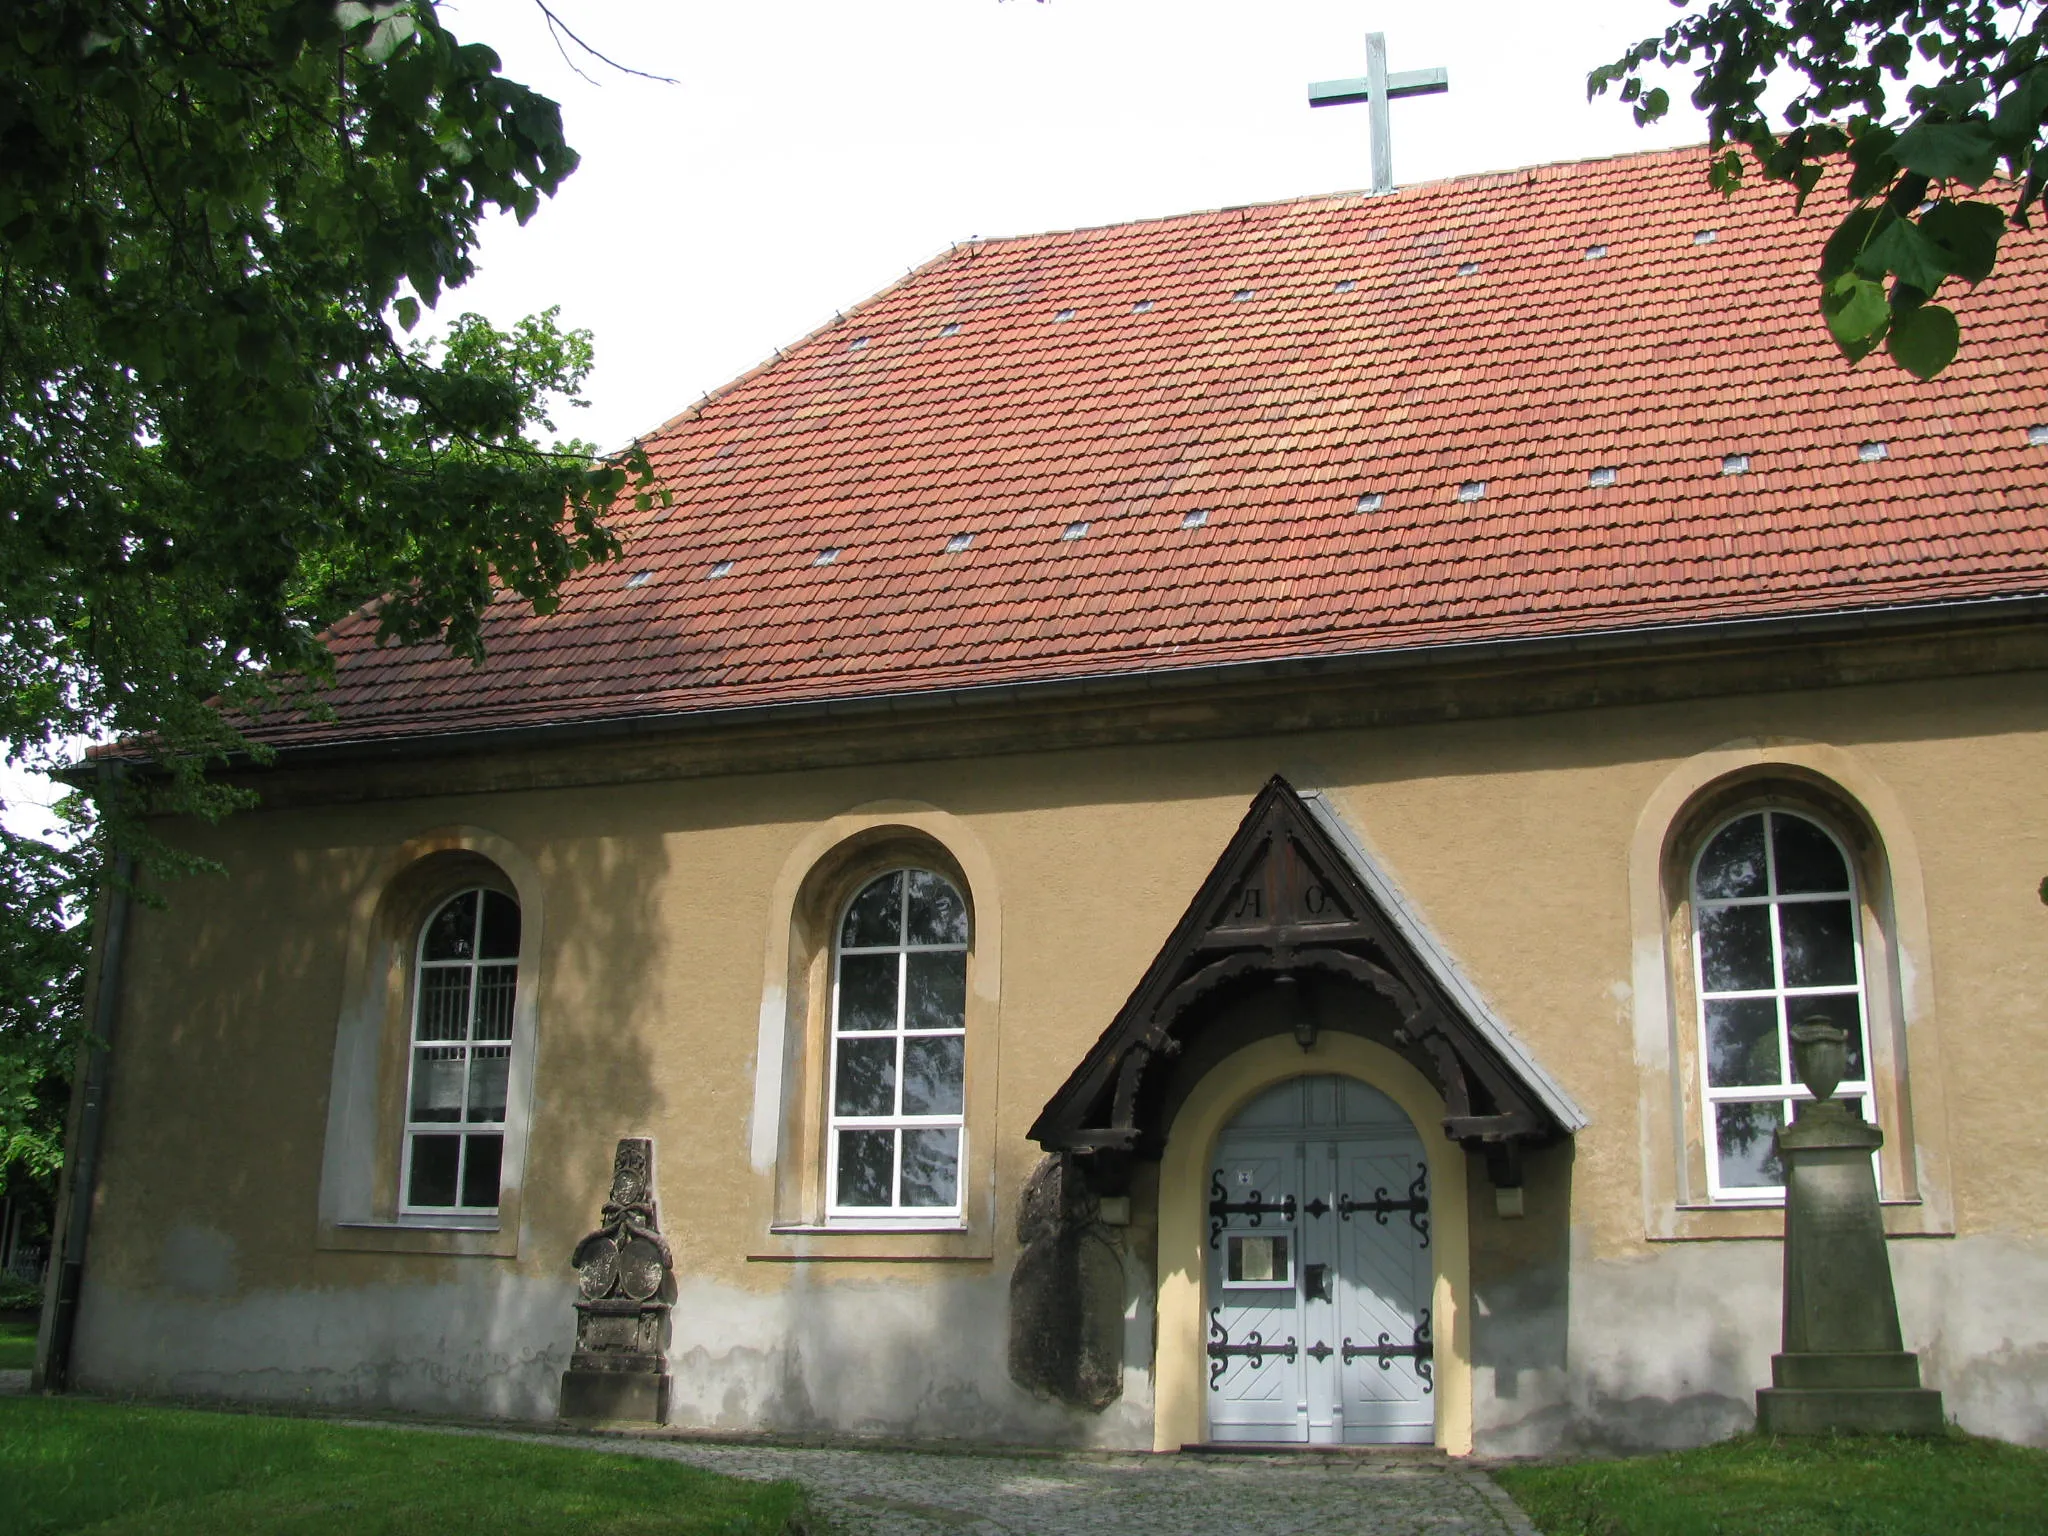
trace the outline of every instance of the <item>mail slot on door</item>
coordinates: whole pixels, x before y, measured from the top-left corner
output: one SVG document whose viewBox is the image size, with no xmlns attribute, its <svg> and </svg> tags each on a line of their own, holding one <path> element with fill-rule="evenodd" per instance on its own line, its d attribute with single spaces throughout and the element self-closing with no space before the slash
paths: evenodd
<svg viewBox="0 0 2048 1536">
<path fill-rule="evenodd" d="M 1325 1263 L 1308 1263 L 1303 1266 L 1304 1271 L 1305 1293 L 1309 1300 L 1334 1301 L 1331 1266 Z"/>
</svg>

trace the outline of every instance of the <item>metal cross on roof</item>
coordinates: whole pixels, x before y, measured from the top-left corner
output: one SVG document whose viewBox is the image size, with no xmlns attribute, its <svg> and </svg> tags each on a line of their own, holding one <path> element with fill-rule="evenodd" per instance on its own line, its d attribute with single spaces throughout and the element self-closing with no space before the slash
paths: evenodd
<svg viewBox="0 0 2048 1536">
<path fill-rule="evenodd" d="M 1385 34 L 1376 32 L 1367 34 L 1367 76 L 1310 83 L 1309 90 L 1310 107 L 1367 102 L 1369 109 L 1373 194 L 1393 190 L 1389 102 L 1392 98 L 1448 92 L 1448 71 L 1441 67 L 1388 74 Z"/>
</svg>

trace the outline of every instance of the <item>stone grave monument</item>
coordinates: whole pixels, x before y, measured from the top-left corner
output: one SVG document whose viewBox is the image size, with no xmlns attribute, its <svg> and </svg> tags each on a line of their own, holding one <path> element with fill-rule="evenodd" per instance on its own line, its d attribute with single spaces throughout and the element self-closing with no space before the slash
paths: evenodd
<svg viewBox="0 0 2048 1536">
<path fill-rule="evenodd" d="M 579 1242 L 571 1260 L 580 1277 L 575 1350 L 561 1385 L 559 1416 L 565 1419 L 664 1422 L 671 1383 L 663 1348 L 666 1320 L 674 1294 L 671 1250 L 659 1230 L 654 1178 L 654 1144 L 650 1138 L 625 1138 L 618 1141 L 611 1190 L 601 1212 L 601 1225 Z"/>
<path fill-rule="evenodd" d="M 1819 1016 L 1790 1029 L 1796 1074 L 1814 1098 L 1797 1104 L 1793 1121 L 1776 1135 L 1786 1183 L 1782 1352 L 1772 1357 L 1773 1386 L 1757 1392 L 1758 1429 L 1769 1434 L 1810 1435 L 1841 1431 L 1901 1434 L 1940 1434 L 1945 1426 L 1941 1394 L 1921 1386 L 1917 1355 L 1904 1351 L 1872 1160 L 1884 1134 L 1831 1096 L 1848 1068 L 1847 1033 Z"/>
</svg>

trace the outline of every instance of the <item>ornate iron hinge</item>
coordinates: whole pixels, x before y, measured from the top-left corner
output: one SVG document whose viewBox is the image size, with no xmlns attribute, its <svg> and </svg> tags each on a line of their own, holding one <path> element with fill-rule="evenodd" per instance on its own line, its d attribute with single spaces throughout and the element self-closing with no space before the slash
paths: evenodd
<svg viewBox="0 0 2048 1536">
<path fill-rule="evenodd" d="M 1229 1358 L 1244 1357 L 1255 1369 L 1262 1367 L 1268 1354 L 1294 1363 L 1300 1351 L 1296 1341 L 1291 1335 L 1282 1343 L 1268 1343 L 1258 1331 L 1249 1332 L 1242 1343 L 1232 1343 L 1220 1320 L 1220 1306 L 1211 1310 L 1210 1340 L 1206 1352 L 1210 1362 L 1209 1386 L 1213 1391 L 1227 1368 Z"/>
<path fill-rule="evenodd" d="M 1373 1200 L 1356 1201 L 1346 1194 L 1340 1194 L 1336 1206 L 1341 1219 L 1348 1221 L 1354 1212 L 1370 1212 L 1379 1224 L 1386 1225 L 1389 1213 L 1407 1211 L 1411 1226 L 1421 1235 L 1420 1247 L 1427 1248 L 1430 1243 L 1430 1228 L 1428 1218 L 1427 1169 L 1419 1173 L 1411 1185 L 1406 1199 L 1392 1199 L 1384 1186 L 1378 1187 Z"/>
<path fill-rule="evenodd" d="M 1276 1214 L 1288 1222 L 1294 1222 L 1297 1206 L 1296 1198 L 1291 1194 L 1278 1201 L 1266 1201 L 1259 1191 L 1254 1190 L 1246 1202 L 1230 1202 L 1223 1182 L 1224 1170 L 1218 1168 L 1212 1176 L 1211 1197 L 1208 1208 L 1211 1227 L 1209 1245 L 1214 1249 L 1230 1215 L 1241 1214 L 1248 1216 L 1248 1225 L 1259 1227 L 1267 1214 Z"/>
<path fill-rule="evenodd" d="M 1388 1370 L 1392 1361 L 1398 1358 L 1410 1359 L 1426 1393 L 1433 1392 L 1433 1345 L 1430 1308 L 1421 1308 L 1411 1344 L 1395 1345 L 1387 1332 L 1381 1332 L 1376 1343 L 1356 1345 L 1347 1336 L 1343 1338 L 1340 1352 L 1344 1364 L 1348 1365 L 1356 1358 L 1372 1356 L 1383 1371 Z"/>
</svg>

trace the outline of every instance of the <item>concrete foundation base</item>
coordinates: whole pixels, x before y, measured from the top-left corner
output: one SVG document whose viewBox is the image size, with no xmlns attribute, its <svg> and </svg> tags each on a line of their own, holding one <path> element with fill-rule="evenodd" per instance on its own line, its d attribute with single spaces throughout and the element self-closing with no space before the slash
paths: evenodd
<svg viewBox="0 0 2048 1536">
<path fill-rule="evenodd" d="M 1944 1433 L 1946 1425 L 1940 1392 L 1920 1387 L 1918 1358 L 1905 1350 L 1864 1352 L 1788 1353 L 1773 1356 L 1774 1387 L 1757 1392 L 1758 1430 L 1766 1434 L 1817 1435 L 1837 1432 L 1933 1435 Z"/>
<path fill-rule="evenodd" d="M 1761 1433 L 1783 1435 L 1821 1435 L 1842 1432 L 1905 1435 L 1940 1435 L 1946 1428 L 1940 1392 L 1930 1389 L 1760 1389 L 1757 1394 L 1758 1429 Z"/>
<path fill-rule="evenodd" d="M 667 1418 L 671 1377 L 665 1372 L 590 1371 L 571 1368 L 563 1374 L 558 1414 L 561 1419 L 663 1423 Z"/>
</svg>

